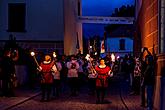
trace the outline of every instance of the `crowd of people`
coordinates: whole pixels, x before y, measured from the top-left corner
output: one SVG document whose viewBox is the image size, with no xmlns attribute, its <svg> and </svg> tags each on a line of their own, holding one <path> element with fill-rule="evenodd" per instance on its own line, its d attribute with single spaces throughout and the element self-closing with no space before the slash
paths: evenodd
<svg viewBox="0 0 165 110">
<path fill-rule="evenodd" d="M 53 88 L 53 96 L 55 97 L 59 97 L 60 93 L 61 83 L 67 82 L 68 86 L 69 84 L 70 91 L 70 95 L 72 96 L 76 96 L 79 94 L 79 90 L 81 86 L 82 86 L 86 83 L 89 83 L 89 94 L 94 95 L 96 90 L 97 98 L 96 104 L 97 103 L 105 103 L 104 99 L 105 95 L 105 91 L 108 86 L 108 77 L 112 77 L 112 74 L 111 67 L 105 64 L 105 60 L 104 59 L 100 59 L 99 63 L 96 59 L 90 57 L 87 61 L 83 55 L 78 56 L 72 55 L 66 59 L 65 58 L 67 57 L 60 57 L 64 59 L 60 59 L 60 61 L 57 57 L 53 57 L 47 54 L 46 53 L 44 61 L 42 61 L 38 68 L 39 73 L 41 76 L 41 86 L 42 94 L 41 101 L 48 101 L 50 100 L 50 96 L 51 88 Z"/>
<path fill-rule="evenodd" d="M 60 97 L 62 85 L 62 83 L 69 85 L 70 91 L 70 96 L 77 96 L 79 93 L 80 87 L 87 83 L 89 87 L 89 95 L 96 95 L 96 103 L 105 103 L 104 97 L 105 97 L 106 88 L 108 87 L 108 79 L 118 72 L 123 72 L 125 79 L 129 82 L 131 89 L 130 95 L 141 95 L 141 106 L 145 107 L 146 106 L 145 102 L 146 98 L 147 98 L 147 106 L 151 110 L 153 105 L 152 100 L 154 88 L 155 68 L 155 57 L 149 52 L 147 48 L 144 48 L 139 56 L 134 58 L 130 55 L 117 59 L 114 63 L 109 57 L 101 58 L 95 56 L 91 56 L 87 59 L 84 55 L 80 54 L 68 56 L 63 55 L 53 56 L 53 54 L 46 54 L 40 58 L 39 62 L 39 66 L 35 65 L 35 61 L 30 65 L 34 65 L 36 72 L 37 70 L 37 75 L 41 85 L 41 89 L 42 93 L 41 97 L 41 101 L 50 101 L 51 97 Z M 15 77 L 14 60 L 11 50 L 5 51 L 1 62 L 4 65 L 1 65 L 1 73 L 5 74 L 1 74 L 2 84 L 2 96 L 14 96 L 13 85 L 13 81 Z M 145 50 L 147 53 L 144 58 L 143 58 Z M 28 72 L 34 72 L 33 70 Z M 145 96 L 147 93 L 147 97 Z"/>
<path fill-rule="evenodd" d="M 130 95 L 140 95 L 141 97 L 141 106 L 143 107 L 147 107 L 148 110 L 152 110 L 153 108 L 153 98 L 155 82 L 156 60 L 156 56 L 149 51 L 148 48 L 144 47 L 139 55 L 139 56 L 134 57 L 134 58 L 130 56 L 126 56 L 124 60 L 124 61 L 121 62 L 122 67 L 124 67 L 120 70 L 125 73 L 125 78 L 127 82 L 128 80 L 130 87 Z"/>
</svg>

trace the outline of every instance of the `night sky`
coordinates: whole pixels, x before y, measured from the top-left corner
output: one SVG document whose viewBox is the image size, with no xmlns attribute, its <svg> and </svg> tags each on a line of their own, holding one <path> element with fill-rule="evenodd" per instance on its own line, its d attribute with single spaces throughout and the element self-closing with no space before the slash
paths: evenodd
<svg viewBox="0 0 165 110">
<path fill-rule="evenodd" d="M 114 10 L 115 8 L 119 8 L 123 5 L 134 5 L 134 0 L 82 0 L 82 15 L 85 16 L 110 16 Z M 83 36 L 88 37 L 90 36 L 97 35 L 103 36 L 104 30 L 104 26 L 106 25 L 100 24 L 83 24 Z"/>
</svg>

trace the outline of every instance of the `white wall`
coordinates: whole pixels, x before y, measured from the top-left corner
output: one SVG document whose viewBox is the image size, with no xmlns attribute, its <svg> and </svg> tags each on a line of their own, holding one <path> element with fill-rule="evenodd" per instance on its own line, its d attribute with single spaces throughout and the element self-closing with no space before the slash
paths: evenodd
<svg viewBox="0 0 165 110">
<path fill-rule="evenodd" d="M 45 40 L 56 41 L 63 40 L 64 36 L 64 25 L 63 0 L 1 0 L 0 3 L 0 16 L 0 40 L 8 40 L 8 36 L 9 34 L 10 33 L 6 32 L 8 25 L 7 26 L 8 10 L 8 3 L 26 3 L 26 23 L 25 28 L 27 32 L 23 33 L 13 33 L 17 40 Z"/>
<path fill-rule="evenodd" d="M 80 48 L 82 48 L 82 24 L 78 23 L 77 22 L 77 17 L 78 15 L 77 10 L 78 0 L 64 0 L 64 4 L 65 10 L 64 9 L 65 17 L 65 30 L 64 34 L 65 32 L 64 39 L 64 51 L 66 55 L 76 54 L 77 50 L 76 49 L 77 35 L 77 31 L 79 35 Z"/>
<path fill-rule="evenodd" d="M 78 31 L 79 42 L 81 50 L 83 51 L 82 36 L 82 24 L 77 22 L 78 10 L 78 1 L 81 3 L 81 0 L 6 0 L 0 0 L 0 40 L 8 40 L 10 32 L 7 32 L 8 26 L 7 21 L 8 23 L 7 17 L 8 19 L 8 3 L 26 3 L 26 26 L 25 28 L 27 32 L 23 33 L 13 32 L 12 33 L 15 36 L 17 41 L 26 41 L 21 44 L 26 44 L 27 39 L 29 41 L 60 41 L 64 42 L 64 53 L 67 55 L 75 54 L 77 50 L 76 49 L 77 33 Z M 36 48 L 44 47 L 38 42 Z M 57 47 L 56 44 L 52 48 Z M 28 45 L 31 43 L 27 44 Z"/>
<path fill-rule="evenodd" d="M 133 39 L 128 38 L 124 37 L 125 38 L 121 37 L 123 38 L 107 38 L 107 51 L 110 50 L 108 51 L 117 53 L 122 56 L 126 53 L 133 52 Z M 121 39 L 125 39 L 125 50 L 120 50 L 120 46 L 119 42 Z"/>
</svg>

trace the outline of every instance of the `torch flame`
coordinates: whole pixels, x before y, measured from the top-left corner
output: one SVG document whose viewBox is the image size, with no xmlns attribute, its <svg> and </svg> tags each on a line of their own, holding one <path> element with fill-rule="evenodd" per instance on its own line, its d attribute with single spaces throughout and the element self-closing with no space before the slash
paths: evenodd
<svg viewBox="0 0 165 110">
<path fill-rule="evenodd" d="M 35 56 L 35 52 L 31 52 L 31 54 L 30 52 L 31 56 Z"/>
<path fill-rule="evenodd" d="M 53 52 L 53 57 L 56 58 L 57 56 L 55 52 Z"/>
<path fill-rule="evenodd" d="M 112 62 L 115 62 L 115 56 L 112 52 L 111 57 Z"/>
<path fill-rule="evenodd" d="M 90 60 L 90 55 L 88 53 L 85 58 L 85 59 Z"/>
</svg>

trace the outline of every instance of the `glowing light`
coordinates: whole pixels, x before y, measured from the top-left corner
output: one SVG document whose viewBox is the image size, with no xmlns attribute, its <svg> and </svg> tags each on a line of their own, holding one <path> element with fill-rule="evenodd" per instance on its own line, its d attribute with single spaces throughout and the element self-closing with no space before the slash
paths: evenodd
<svg viewBox="0 0 165 110">
<path fill-rule="evenodd" d="M 144 48 L 141 48 L 141 52 L 145 51 L 144 50 Z"/>
<path fill-rule="evenodd" d="M 30 52 L 31 56 L 35 56 L 35 52 L 31 52 L 31 54 Z"/>
<path fill-rule="evenodd" d="M 54 58 L 57 57 L 56 53 L 54 52 L 53 51 L 53 56 Z"/>
<path fill-rule="evenodd" d="M 117 56 L 117 59 L 121 58 L 119 57 L 121 56 Z"/>
<path fill-rule="evenodd" d="M 112 62 L 115 62 L 115 56 L 112 52 L 111 57 Z"/>
<path fill-rule="evenodd" d="M 95 55 L 97 55 L 97 52 L 95 52 Z"/>
<path fill-rule="evenodd" d="M 88 53 L 85 58 L 85 59 L 90 60 L 90 55 Z"/>
</svg>

